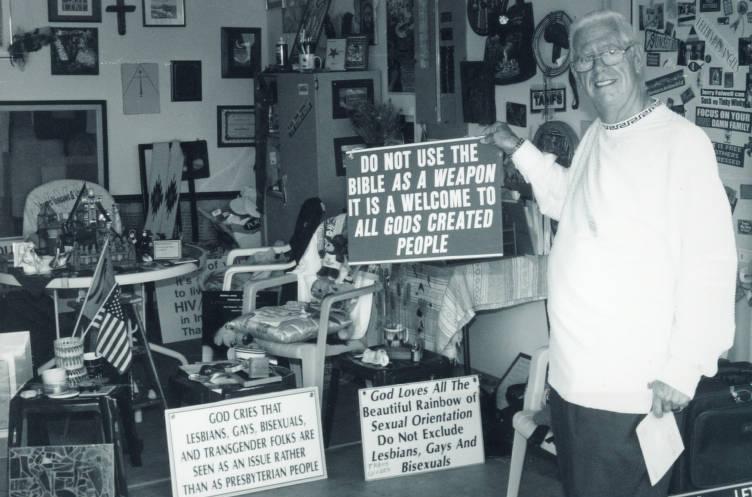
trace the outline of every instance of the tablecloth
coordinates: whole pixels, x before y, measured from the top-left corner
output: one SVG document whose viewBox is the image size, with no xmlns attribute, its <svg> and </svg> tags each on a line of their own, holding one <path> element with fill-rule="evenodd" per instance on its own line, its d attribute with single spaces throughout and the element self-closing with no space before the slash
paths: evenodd
<svg viewBox="0 0 752 497">
<path fill-rule="evenodd" d="M 498 309 L 547 298 L 547 256 L 521 256 L 459 265 L 455 266 L 446 289 L 439 311 L 436 350 L 451 359 L 456 359 L 457 350 L 462 338 L 461 329 L 470 322 L 478 311 Z"/>
</svg>

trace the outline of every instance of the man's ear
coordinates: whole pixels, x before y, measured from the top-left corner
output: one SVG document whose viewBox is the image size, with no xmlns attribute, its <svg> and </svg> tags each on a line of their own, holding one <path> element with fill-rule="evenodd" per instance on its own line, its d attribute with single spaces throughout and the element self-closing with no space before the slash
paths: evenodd
<svg viewBox="0 0 752 497">
<path fill-rule="evenodd" d="M 634 45 L 631 51 L 632 53 L 632 58 L 634 65 L 635 70 L 637 74 L 641 74 L 644 70 L 644 52 L 641 46 L 637 45 Z"/>
</svg>

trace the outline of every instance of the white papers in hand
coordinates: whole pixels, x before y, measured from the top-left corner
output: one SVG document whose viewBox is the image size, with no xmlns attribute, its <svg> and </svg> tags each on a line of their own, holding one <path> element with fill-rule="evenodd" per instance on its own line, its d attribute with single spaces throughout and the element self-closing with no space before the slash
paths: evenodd
<svg viewBox="0 0 752 497">
<path fill-rule="evenodd" d="M 683 444 L 673 412 L 665 413 L 659 419 L 651 412 L 637 425 L 636 432 L 652 485 L 656 484 L 666 473 L 684 449 Z"/>
</svg>

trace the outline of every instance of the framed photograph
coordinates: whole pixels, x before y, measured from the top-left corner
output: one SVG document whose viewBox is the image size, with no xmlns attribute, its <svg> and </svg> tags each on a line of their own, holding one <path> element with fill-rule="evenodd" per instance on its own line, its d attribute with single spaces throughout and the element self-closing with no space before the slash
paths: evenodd
<svg viewBox="0 0 752 497">
<path fill-rule="evenodd" d="M 101 22 L 101 0 L 48 0 L 48 22 Z"/>
<path fill-rule="evenodd" d="M 752 65 L 752 36 L 746 37 L 748 38 L 740 37 L 738 40 L 739 66 L 748 66 Z"/>
<path fill-rule="evenodd" d="M 11 42 L 11 38 L 9 26 L 9 17 L 10 13 L 9 8 L 9 0 L 0 0 L 0 56 L 8 56 L 8 49 Z"/>
<path fill-rule="evenodd" d="M 53 41 L 50 46 L 51 58 L 51 75 L 99 75 L 98 28 L 53 28 Z"/>
<path fill-rule="evenodd" d="M 185 0 L 143 0 L 143 25 L 147 27 L 184 27 L 186 24 L 185 7 Z"/>
<path fill-rule="evenodd" d="M 722 67 L 709 67 L 709 85 L 716 86 L 722 86 Z"/>
<path fill-rule="evenodd" d="M 362 36 L 353 36 L 347 37 L 345 60 L 345 70 L 366 70 L 368 67 L 368 37 L 360 35 Z"/>
<path fill-rule="evenodd" d="M 347 39 L 342 38 L 338 39 L 331 39 L 327 40 L 327 47 L 325 63 L 326 69 L 332 71 L 341 71 L 345 70 L 345 62 L 346 40 Z"/>
<path fill-rule="evenodd" d="M 359 11 L 360 33 L 366 36 L 370 45 L 375 45 L 377 41 L 376 38 L 376 26 L 375 28 L 376 19 L 374 5 L 374 0 L 355 0 L 359 2 Z"/>
<path fill-rule="evenodd" d="M 255 111 L 253 105 L 235 105 L 231 106 L 217 106 L 217 147 L 232 147 L 251 146 L 255 144 Z"/>
<path fill-rule="evenodd" d="M 173 102 L 186 101 L 202 101 L 202 80 L 201 61 L 171 61 L 171 92 Z"/>
<path fill-rule="evenodd" d="M 374 102 L 373 80 L 369 79 L 356 79 L 354 80 L 340 80 L 332 82 L 332 118 L 337 119 L 348 118 L 348 111 L 354 108 L 355 105 L 364 102 Z"/>
<path fill-rule="evenodd" d="M 352 136 L 348 137 L 334 138 L 333 142 L 334 146 L 334 150 L 336 171 L 336 176 L 340 176 L 342 177 L 346 176 L 345 160 L 345 156 L 347 152 L 358 149 L 366 148 L 367 145 L 360 136 Z"/>
<path fill-rule="evenodd" d="M 297 30 L 293 44 L 290 53 L 291 60 L 297 60 L 299 54 L 303 43 L 309 44 L 311 53 L 316 53 L 316 47 L 331 0 L 308 0 L 307 6 Z"/>
<path fill-rule="evenodd" d="M 261 28 L 245 28 L 221 27 L 221 64 L 222 78 L 252 78 L 261 71 Z"/>
</svg>

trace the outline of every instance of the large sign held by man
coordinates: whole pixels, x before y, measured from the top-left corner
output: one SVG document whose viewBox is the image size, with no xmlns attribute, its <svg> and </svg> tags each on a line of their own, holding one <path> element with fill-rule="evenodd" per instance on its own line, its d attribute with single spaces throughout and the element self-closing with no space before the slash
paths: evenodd
<svg viewBox="0 0 752 497">
<path fill-rule="evenodd" d="M 480 137 L 456 139 L 351 151 L 346 154 L 348 209 L 348 252 L 351 263 L 403 262 L 410 261 L 488 257 L 502 255 L 501 203 L 499 197 L 503 175 L 496 148 L 480 143 Z"/>
</svg>

